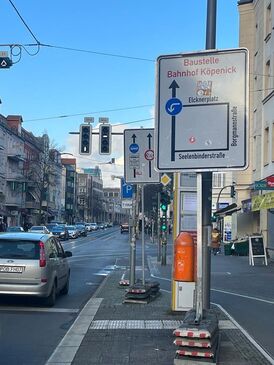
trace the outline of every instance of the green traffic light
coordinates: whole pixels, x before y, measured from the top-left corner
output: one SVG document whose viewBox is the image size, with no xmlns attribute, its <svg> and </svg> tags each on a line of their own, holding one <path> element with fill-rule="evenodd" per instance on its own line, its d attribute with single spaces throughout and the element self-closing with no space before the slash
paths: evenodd
<svg viewBox="0 0 274 365">
<path fill-rule="evenodd" d="M 161 210 L 163 211 L 167 211 L 167 205 L 162 203 L 160 206 Z"/>
<path fill-rule="evenodd" d="M 164 223 L 161 227 L 162 231 L 166 231 L 167 229 L 167 227 Z"/>
</svg>

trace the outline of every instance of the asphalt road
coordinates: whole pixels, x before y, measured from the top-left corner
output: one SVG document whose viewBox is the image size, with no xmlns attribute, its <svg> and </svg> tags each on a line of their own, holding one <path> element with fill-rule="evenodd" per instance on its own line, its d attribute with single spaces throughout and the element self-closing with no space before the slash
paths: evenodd
<svg viewBox="0 0 274 365">
<path fill-rule="evenodd" d="M 211 296 L 211 301 L 221 305 L 256 341 L 263 348 L 274 358 L 274 341 L 273 337 L 274 315 L 274 263 L 271 263 L 267 266 L 263 265 L 259 260 L 255 266 L 249 266 L 248 257 L 239 257 L 218 255 L 212 257 Z"/>
<path fill-rule="evenodd" d="M 128 235 L 121 235 L 119 229 L 114 227 L 101 231 L 89 233 L 87 237 L 80 238 L 63 243 L 64 249 L 72 251 L 73 256 L 69 259 L 71 270 L 70 290 L 68 296 L 59 296 L 54 308 L 44 308 L 41 301 L 28 298 L 17 298 L 5 296 L 0 296 L 0 365 L 44 365 L 75 319 L 77 314 L 96 290 L 104 278 L 122 258 L 127 258 L 129 254 Z"/>
</svg>

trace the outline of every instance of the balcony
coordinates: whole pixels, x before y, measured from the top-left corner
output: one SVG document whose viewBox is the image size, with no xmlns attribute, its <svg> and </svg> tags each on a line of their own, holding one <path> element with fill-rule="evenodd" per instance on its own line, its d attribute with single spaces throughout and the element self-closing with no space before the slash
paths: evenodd
<svg viewBox="0 0 274 365">
<path fill-rule="evenodd" d="M 22 206 L 23 201 L 21 196 L 19 193 L 18 195 L 12 196 L 8 196 L 6 197 L 6 201 L 4 205 L 6 206 L 13 207 L 18 207 Z"/>
<path fill-rule="evenodd" d="M 26 201 L 25 204 L 25 208 L 28 209 L 34 209 L 38 210 L 39 208 L 39 202 L 35 201 Z"/>
<path fill-rule="evenodd" d="M 15 162 L 24 162 L 25 160 L 25 159 L 22 155 L 14 153 L 9 153 L 8 151 L 7 158 Z"/>
<path fill-rule="evenodd" d="M 23 182 L 21 183 L 25 182 L 26 179 L 25 179 L 24 175 L 17 172 L 9 172 L 6 177 L 6 181 L 11 182 Z"/>
</svg>

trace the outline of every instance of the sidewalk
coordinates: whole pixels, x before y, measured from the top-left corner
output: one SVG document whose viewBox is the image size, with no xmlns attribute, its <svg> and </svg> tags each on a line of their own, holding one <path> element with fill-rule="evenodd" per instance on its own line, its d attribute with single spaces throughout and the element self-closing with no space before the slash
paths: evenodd
<svg viewBox="0 0 274 365">
<path fill-rule="evenodd" d="M 156 365 L 164 365 L 173 364 L 176 348 L 173 344 L 173 330 L 179 326 L 184 317 L 184 313 L 173 313 L 170 308 L 171 294 L 163 290 L 158 298 L 147 304 L 123 304 L 125 287 L 120 287 L 118 283 L 127 270 L 121 269 L 125 262 L 118 262 L 119 267 L 108 276 L 95 294 L 86 305 L 61 343 L 47 363 L 49 365 L 100 365 L 138 365 L 143 364 Z M 222 310 L 215 305 L 214 309 L 218 315 L 221 337 L 221 343 L 219 361 L 219 365 L 264 365 L 271 364 L 253 345 Z M 167 266 L 161 266 L 155 258 L 149 258 L 149 268 L 164 278 L 170 273 L 170 260 L 167 260 Z M 147 269 L 146 277 L 150 274 Z M 140 277 L 139 272 L 136 277 Z"/>
</svg>

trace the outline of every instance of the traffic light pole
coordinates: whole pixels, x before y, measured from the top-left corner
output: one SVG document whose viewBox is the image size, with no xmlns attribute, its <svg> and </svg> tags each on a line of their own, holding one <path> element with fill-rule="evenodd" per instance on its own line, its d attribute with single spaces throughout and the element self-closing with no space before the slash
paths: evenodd
<svg viewBox="0 0 274 365">
<path fill-rule="evenodd" d="M 161 260 L 161 237 L 160 220 L 160 192 L 158 192 L 158 196 L 157 213 L 157 261 L 160 262 Z"/>
</svg>

